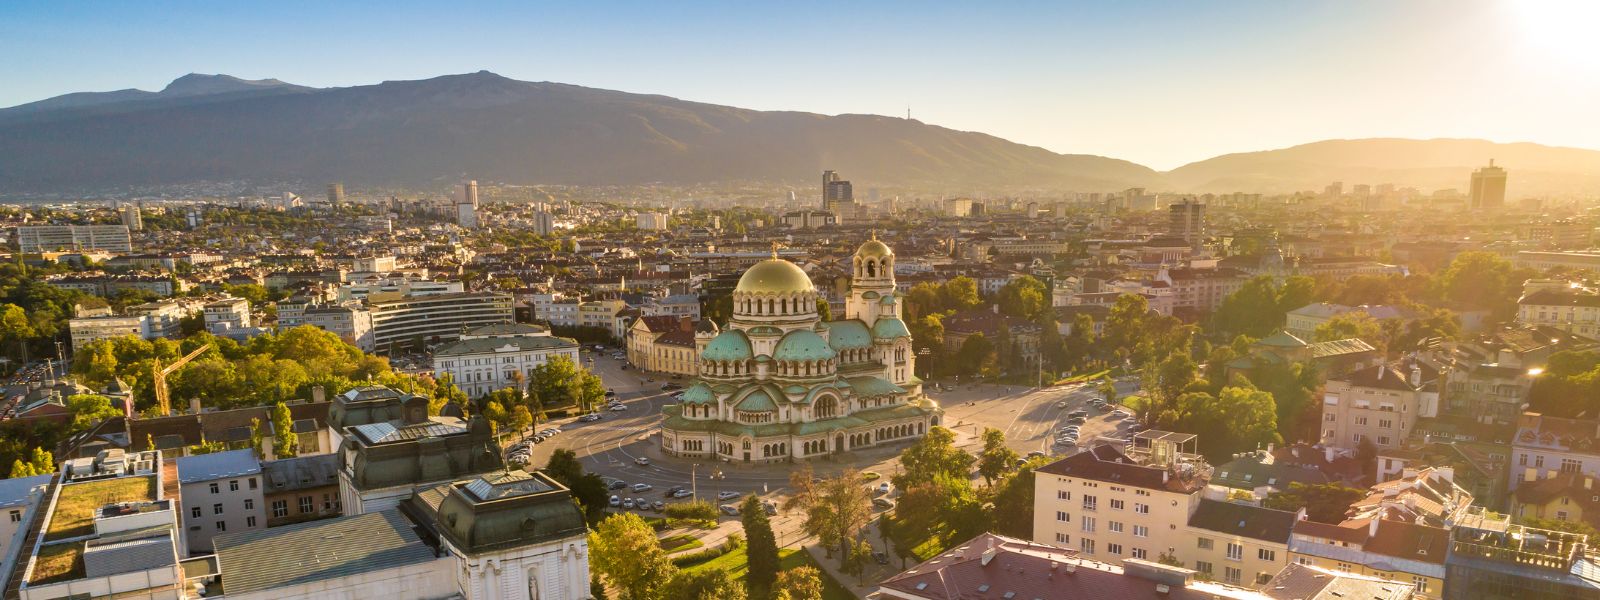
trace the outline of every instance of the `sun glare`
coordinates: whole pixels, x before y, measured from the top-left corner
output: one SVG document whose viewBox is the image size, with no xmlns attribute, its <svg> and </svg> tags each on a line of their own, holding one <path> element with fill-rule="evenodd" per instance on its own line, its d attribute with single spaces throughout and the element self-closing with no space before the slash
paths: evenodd
<svg viewBox="0 0 1600 600">
<path fill-rule="evenodd" d="M 1504 4 L 1509 10 L 1524 44 L 1546 58 L 1589 69 L 1600 68 L 1600 37 L 1595 29 L 1600 22 L 1600 0 L 1509 0 Z"/>
</svg>

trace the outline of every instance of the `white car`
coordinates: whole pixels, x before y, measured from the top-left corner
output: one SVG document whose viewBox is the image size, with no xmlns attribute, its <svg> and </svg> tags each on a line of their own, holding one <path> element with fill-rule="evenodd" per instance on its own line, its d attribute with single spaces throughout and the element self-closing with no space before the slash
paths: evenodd
<svg viewBox="0 0 1600 600">
<path fill-rule="evenodd" d="M 644 466 L 650 465 L 648 457 L 638 457 L 633 460 L 637 465 Z"/>
<path fill-rule="evenodd" d="M 727 500 L 737 498 L 743 495 L 739 492 L 733 491 L 724 491 L 717 494 L 717 500 Z"/>
<path fill-rule="evenodd" d="M 629 498 L 622 501 L 622 507 L 628 509 L 633 509 L 635 504 L 633 498 Z"/>
<path fill-rule="evenodd" d="M 879 484 L 877 488 L 877 494 L 887 494 L 891 492 L 893 488 L 892 484 L 886 481 Z"/>
<path fill-rule="evenodd" d="M 609 499 L 609 503 L 611 507 L 616 507 L 621 505 L 621 500 L 617 495 L 612 495 Z"/>
<path fill-rule="evenodd" d="M 637 483 L 630 487 L 634 492 L 638 493 L 651 490 L 653 486 L 647 483 Z"/>
<path fill-rule="evenodd" d="M 694 494 L 689 490 L 679 490 L 672 493 L 672 498 L 684 498 L 692 496 Z"/>
<path fill-rule="evenodd" d="M 624 405 L 617 404 L 619 405 L 614 405 L 610 406 L 609 410 L 614 411 L 626 411 L 628 408 Z"/>
</svg>

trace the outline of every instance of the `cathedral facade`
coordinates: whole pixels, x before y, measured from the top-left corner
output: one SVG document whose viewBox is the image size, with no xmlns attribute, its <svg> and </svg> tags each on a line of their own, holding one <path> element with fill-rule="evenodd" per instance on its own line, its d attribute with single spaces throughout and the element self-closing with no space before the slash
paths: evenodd
<svg viewBox="0 0 1600 600">
<path fill-rule="evenodd" d="M 910 332 L 901 318 L 900 299 L 895 290 L 893 250 L 875 238 L 863 244 L 852 257 L 852 277 L 844 320 L 822 321 L 817 309 L 819 295 L 808 276 L 798 265 L 774 256 L 747 269 L 733 291 L 733 315 L 726 330 L 699 333 L 712 336 L 699 356 L 699 378 L 682 393 L 678 404 L 666 407 L 661 439 L 664 452 L 677 456 L 718 459 L 733 462 L 776 462 L 835 454 L 918 437 L 940 422 L 942 411 L 923 395 L 921 382 L 914 374 L 915 357 Z"/>
</svg>

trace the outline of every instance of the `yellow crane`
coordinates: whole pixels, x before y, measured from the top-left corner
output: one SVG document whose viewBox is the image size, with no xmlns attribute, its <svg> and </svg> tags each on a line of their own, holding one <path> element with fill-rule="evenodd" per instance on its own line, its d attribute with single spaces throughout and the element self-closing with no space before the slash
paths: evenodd
<svg viewBox="0 0 1600 600">
<path fill-rule="evenodd" d="M 208 342 L 170 365 L 163 367 L 158 359 L 152 366 L 155 394 L 162 416 L 170 416 L 170 395 L 166 381 L 167 376 L 193 360 L 213 346 Z"/>
</svg>

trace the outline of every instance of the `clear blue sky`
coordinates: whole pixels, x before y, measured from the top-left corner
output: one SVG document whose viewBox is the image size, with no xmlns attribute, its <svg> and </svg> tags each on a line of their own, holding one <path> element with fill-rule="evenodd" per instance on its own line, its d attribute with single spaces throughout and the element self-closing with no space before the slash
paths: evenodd
<svg viewBox="0 0 1600 600">
<path fill-rule="evenodd" d="M 1272 148 L 1338 137 L 1469 137 L 1600 148 L 1600 32 L 1600 0 L 1269 2 L 964 3 L 955 5 L 819 3 L 476 3 L 458 8 L 439 2 L 62 2 L 28 1 L 0 5 L 0 107 L 72 92 L 135 88 L 155 90 L 189 71 L 277 79 L 310 86 L 347 86 L 489 69 L 509 77 L 651 93 L 749 108 L 902 115 L 957 129 L 981 131 L 1060 152 L 1103 154 L 1166 169 L 1221 153 Z"/>
</svg>

